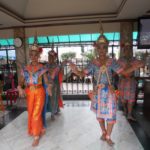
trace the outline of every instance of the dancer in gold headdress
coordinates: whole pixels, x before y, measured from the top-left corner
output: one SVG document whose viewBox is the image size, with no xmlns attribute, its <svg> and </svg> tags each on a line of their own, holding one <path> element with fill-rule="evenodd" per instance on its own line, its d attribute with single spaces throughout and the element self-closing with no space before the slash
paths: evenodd
<svg viewBox="0 0 150 150">
<path fill-rule="evenodd" d="M 51 112 L 51 119 L 54 120 L 56 115 L 59 113 L 60 109 L 60 107 L 63 107 L 63 103 L 61 93 L 61 87 L 60 87 L 62 82 L 63 76 L 64 65 L 68 62 L 67 61 L 63 61 L 60 65 L 57 63 L 57 54 L 54 50 L 54 45 L 52 45 L 52 51 L 51 49 L 48 53 L 48 64 L 47 62 L 46 67 L 48 70 L 48 77 L 49 81 L 53 83 L 52 88 L 52 96 L 48 96 L 47 92 L 46 94 L 45 105 L 44 104 L 43 115 L 43 121 L 45 128 L 46 126 L 46 112 Z"/>
<path fill-rule="evenodd" d="M 21 76 L 19 80 L 19 84 L 17 88 L 18 88 L 19 94 L 21 97 L 26 96 L 27 100 L 28 120 L 28 134 L 34 137 L 34 140 L 32 146 L 36 146 L 39 144 L 39 140 L 42 134 L 43 135 L 45 132 L 45 130 L 43 126 L 42 117 L 42 112 L 44 104 L 45 96 L 45 91 L 42 85 L 42 79 L 43 77 L 45 81 L 48 86 L 47 87 L 48 94 L 51 95 L 51 83 L 50 85 L 46 74 L 47 70 L 43 65 L 38 62 L 42 49 L 38 47 L 37 43 L 30 47 L 29 54 L 31 62 L 30 64 L 23 67 L 22 70 Z M 24 84 L 25 81 L 26 87 L 25 92 L 22 88 L 23 83 Z"/>
<path fill-rule="evenodd" d="M 120 76 L 119 87 L 120 94 L 122 105 L 123 103 L 123 108 L 124 114 L 127 118 L 127 119 L 132 121 L 136 121 L 136 120 L 133 116 L 132 112 L 134 103 L 135 103 L 136 85 L 136 81 L 134 77 L 134 72 L 130 72 L 132 73 L 125 75 L 127 76 Z M 132 46 L 129 42 L 125 42 L 125 44 L 123 46 L 123 57 L 122 57 L 118 60 L 120 64 L 125 70 L 132 66 L 132 67 L 137 68 L 137 64 L 141 64 L 141 68 L 144 63 L 140 60 L 138 60 L 134 57 L 132 57 Z"/>
<path fill-rule="evenodd" d="M 111 135 L 114 124 L 116 121 L 116 112 L 117 108 L 116 101 L 116 97 L 113 86 L 112 85 L 112 70 L 117 73 L 126 75 L 126 74 L 131 72 L 135 68 L 128 68 L 127 70 L 123 71 L 123 69 L 118 62 L 114 59 L 110 58 L 107 56 L 108 48 L 109 43 L 102 31 L 101 34 L 98 39 L 95 43 L 94 46 L 95 46 L 96 58 L 95 58 L 89 63 L 87 68 L 81 71 L 79 71 L 77 67 L 72 63 L 70 63 L 71 69 L 72 67 L 73 72 L 80 76 L 83 76 L 91 74 L 92 76 L 94 73 L 94 77 L 96 82 L 94 82 L 94 92 L 95 94 L 91 96 L 93 100 L 91 104 L 91 109 L 96 113 L 96 117 L 100 125 L 102 132 L 102 134 L 101 139 L 105 141 L 111 146 L 115 143 L 111 140 Z"/>
</svg>

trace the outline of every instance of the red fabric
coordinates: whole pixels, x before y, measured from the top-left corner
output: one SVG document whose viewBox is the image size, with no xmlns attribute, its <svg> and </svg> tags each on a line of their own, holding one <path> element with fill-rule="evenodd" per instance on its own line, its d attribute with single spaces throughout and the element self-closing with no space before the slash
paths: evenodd
<svg viewBox="0 0 150 150">
<path fill-rule="evenodd" d="M 59 95 L 59 102 L 58 103 L 59 107 L 63 108 L 63 102 L 61 97 Z"/>
<path fill-rule="evenodd" d="M 29 135 L 38 136 L 42 133 L 43 127 L 42 116 L 42 112 L 44 105 L 45 95 L 45 91 L 43 87 L 41 86 L 42 87 L 32 90 L 30 88 L 26 88 L 27 102 L 28 118 L 28 131 Z"/>
<path fill-rule="evenodd" d="M 63 108 L 63 101 L 61 95 L 61 90 L 60 92 L 59 99 L 58 103 L 59 107 Z M 59 82 L 60 86 L 61 87 L 63 80 L 63 74 L 61 73 L 59 73 L 58 78 L 59 78 Z M 61 89 L 62 88 L 60 88 L 60 89 Z"/>
<path fill-rule="evenodd" d="M 5 111 L 5 106 L 3 104 L 3 100 L 1 94 L 2 96 L 2 91 L 0 89 L 0 110 Z"/>
<path fill-rule="evenodd" d="M 39 47 L 39 52 L 42 53 L 43 52 L 43 48 L 41 47 Z"/>
<path fill-rule="evenodd" d="M 17 98 L 18 98 L 19 94 L 17 89 L 8 89 L 6 94 L 7 100 L 7 106 L 8 104 L 8 100 L 10 100 L 10 104 L 12 105 L 13 104 L 12 101 L 16 102 Z"/>
</svg>

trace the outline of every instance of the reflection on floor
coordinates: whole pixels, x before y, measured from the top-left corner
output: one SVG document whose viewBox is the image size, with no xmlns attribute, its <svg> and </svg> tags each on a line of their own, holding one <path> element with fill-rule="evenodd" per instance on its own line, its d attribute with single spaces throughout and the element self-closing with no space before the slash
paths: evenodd
<svg viewBox="0 0 150 150">
<path fill-rule="evenodd" d="M 135 113 L 134 113 L 137 119 L 137 120 L 141 126 L 150 138 L 150 120 L 146 117 L 145 116 L 143 112 L 143 105 L 137 105 L 135 109 L 134 108 Z"/>
<path fill-rule="evenodd" d="M 142 104 L 138 104 L 134 109 L 134 115 L 137 121 L 138 122 L 129 122 L 136 135 L 140 141 L 144 148 L 144 150 L 150 150 L 150 120 L 144 116 L 143 111 L 143 106 Z"/>
<path fill-rule="evenodd" d="M 27 109 L 25 108 L 20 108 L 14 107 L 13 109 L 13 106 L 10 110 L 10 107 L 7 111 L 6 109 L 4 113 L 5 115 L 4 116 L 0 116 L 0 129 L 2 129 L 4 127 L 13 120 L 17 117 L 23 112 Z"/>
<path fill-rule="evenodd" d="M 95 118 L 95 114 L 89 110 L 89 103 L 86 103 L 85 107 L 78 107 L 76 106 L 72 107 L 71 104 L 66 103 L 64 108 L 61 112 L 61 114 L 56 117 L 55 121 L 51 121 L 49 112 L 47 115 L 48 126 L 46 135 L 41 139 L 40 144 L 36 149 L 39 150 L 110 150 L 114 149 L 119 150 L 142 150 L 144 149 L 135 134 L 130 125 L 123 115 L 121 111 L 117 112 L 118 121 L 114 129 L 112 136 L 115 143 L 114 147 L 110 147 L 104 142 L 99 139 L 101 132 L 98 124 Z M 0 130 L 0 149 L 5 150 L 32 150 L 31 144 L 33 139 L 26 134 L 27 128 L 27 112 L 25 111 L 10 123 L 6 126 Z"/>
<path fill-rule="evenodd" d="M 11 111 L 4 110 L 6 111 L 0 111 L 0 118 L 4 118 L 4 116 L 5 116 Z"/>
</svg>

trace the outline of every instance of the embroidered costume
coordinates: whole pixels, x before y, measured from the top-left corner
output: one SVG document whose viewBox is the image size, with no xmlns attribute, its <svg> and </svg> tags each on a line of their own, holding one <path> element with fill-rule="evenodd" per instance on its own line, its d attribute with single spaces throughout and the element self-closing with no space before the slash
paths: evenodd
<svg viewBox="0 0 150 150">
<path fill-rule="evenodd" d="M 38 136 L 41 134 L 43 127 L 42 116 L 42 112 L 44 104 L 45 95 L 45 91 L 42 85 L 42 76 L 47 70 L 42 64 L 38 64 L 37 66 L 30 65 L 23 67 L 22 72 L 22 76 L 24 77 L 26 85 L 26 89 L 25 89 L 27 100 L 28 119 L 28 132 L 29 134 L 34 136 Z"/>
<path fill-rule="evenodd" d="M 52 116 L 53 115 L 59 111 L 60 107 L 63 107 L 63 105 L 61 93 L 60 86 L 62 82 L 62 76 L 61 71 L 60 73 L 61 67 L 59 65 L 55 64 L 51 65 L 53 64 L 46 64 L 46 67 L 48 71 L 48 78 L 51 83 L 52 81 L 52 96 L 49 96 L 47 92 L 46 93 L 45 102 L 42 115 L 43 119 L 44 126 L 46 127 L 46 112 L 51 112 Z M 44 83 L 44 87 L 47 88 L 47 87 Z"/>
<path fill-rule="evenodd" d="M 110 123 L 115 123 L 116 121 L 116 111 L 117 107 L 116 104 L 116 100 L 115 93 L 112 94 L 109 88 L 109 84 L 107 74 L 102 72 L 100 80 L 99 79 L 98 84 L 103 85 L 99 90 L 99 87 L 97 93 L 95 96 L 96 101 L 93 107 L 92 105 L 91 108 L 96 114 L 97 119 L 104 119 Z M 88 65 L 88 66 L 84 71 L 84 73 L 94 75 L 94 79 L 95 79 L 94 83 L 95 85 L 93 86 L 96 86 L 96 83 L 98 79 L 99 74 L 99 70 L 100 70 L 102 66 L 96 62 L 93 62 Z M 109 58 L 107 62 L 105 67 L 106 67 L 110 80 L 111 82 L 112 80 L 112 70 L 118 73 L 122 71 L 122 69 L 119 64 L 118 64 L 116 60 L 112 59 Z M 93 103 L 92 104 L 93 106 Z"/>
<path fill-rule="evenodd" d="M 134 77 L 134 73 L 130 74 L 130 75 L 126 77 L 124 76 L 120 76 L 119 87 L 121 100 L 127 101 L 130 102 L 135 102 L 136 85 L 137 83 Z M 129 66 L 136 67 L 136 65 L 138 62 L 138 60 L 134 58 L 128 59 L 125 57 L 123 57 L 118 60 L 118 61 L 123 68 L 125 69 Z"/>
</svg>

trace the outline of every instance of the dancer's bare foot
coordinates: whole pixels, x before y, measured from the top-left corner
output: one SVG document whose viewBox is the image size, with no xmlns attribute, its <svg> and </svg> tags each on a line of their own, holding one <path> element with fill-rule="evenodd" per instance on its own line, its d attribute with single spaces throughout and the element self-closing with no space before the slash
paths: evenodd
<svg viewBox="0 0 150 150">
<path fill-rule="evenodd" d="M 106 141 L 106 134 L 103 133 L 101 137 L 100 138 L 101 140 Z"/>
<path fill-rule="evenodd" d="M 33 142 L 32 145 L 34 147 L 38 146 L 39 144 L 39 137 L 35 137 Z"/>
<path fill-rule="evenodd" d="M 106 131 L 102 131 L 102 136 L 99 138 L 104 141 L 106 140 L 106 135 L 107 135 Z"/>
<path fill-rule="evenodd" d="M 106 137 L 106 141 L 109 146 L 113 146 L 115 143 L 111 140 L 110 136 L 107 135 Z"/>
</svg>

